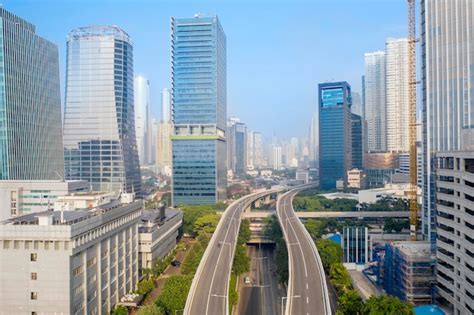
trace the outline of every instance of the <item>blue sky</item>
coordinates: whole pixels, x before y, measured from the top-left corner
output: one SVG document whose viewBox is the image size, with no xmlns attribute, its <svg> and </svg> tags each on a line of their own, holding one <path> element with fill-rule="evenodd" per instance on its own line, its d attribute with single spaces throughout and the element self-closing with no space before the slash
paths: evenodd
<svg viewBox="0 0 474 315">
<path fill-rule="evenodd" d="M 360 92 L 364 52 L 384 49 L 385 37 L 406 37 L 406 0 L 280 0 L 202 1 L 180 0 L 80 0 L 3 0 L 5 8 L 35 24 L 40 35 L 59 45 L 60 55 L 61 78 L 64 84 L 65 52 L 65 41 L 69 31 L 78 26 L 114 24 L 119 26 L 130 34 L 134 43 L 134 73 L 145 75 L 151 81 L 153 112 L 159 116 L 160 90 L 170 84 L 170 17 L 192 17 L 195 13 L 218 14 L 227 37 L 228 115 L 239 116 L 251 129 L 261 131 L 269 137 L 275 132 L 278 137 L 302 136 L 307 132 L 311 115 L 316 109 L 318 83 L 335 80 L 344 80 L 350 83 L 354 91 Z"/>
</svg>

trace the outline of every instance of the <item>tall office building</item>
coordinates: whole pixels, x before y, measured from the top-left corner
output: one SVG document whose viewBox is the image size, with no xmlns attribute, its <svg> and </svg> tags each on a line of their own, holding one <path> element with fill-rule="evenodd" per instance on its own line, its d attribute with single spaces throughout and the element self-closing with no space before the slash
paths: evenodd
<svg viewBox="0 0 474 315">
<path fill-rule="evenodd" d="M 254 132 L 253 134 L 254 152 L 254 164 L 256 167 L 260 167 L 265 166 L 264 155 L 264 142 L 262 133 L 258 132 Z"/>
<path fill-rule="evenodd" d="M 164 122 L 171 122 L 171 90 L 168 88 L 164 88 L 161 93 L 161 120 Z"/>
<path fill-rule="evenodd" d="M 395 39 L 389 37 L 386 41 L 386 123 L 387 151 L 409 152 L 409 89 L 410 87 L 408 69 L 408 40 L 405 38 Z"/>
<path fill-rule="evenodd" d="M 230 117 L 227 123 L 227 132 L 226 136 L 227 144 L 227 169 L 232 170 L 234 174 L 239 175 L 244 175 L 246 171 L 247 167 L 247 145 L 246 134 L 247 132 L 245 124 L 241 123 L 239 119 L 234 117 Z"/>
<path fill-rule="evenodd" d="M 436 202 L 435 197 L 436 187 L 435 183 L 436 177 L 434 159 L 435 153 L 439 151 L 452 151 L 459 150 L 461 140 L 460 135 L 463 128 L 474 129 L 474 81 L 472 77 L 472 70 L 474 66 L 474 33 L 466 31 L 474 27 L 473 2 L 422 0 L 421 5 L 422 88 L 423 118 L 423 135 L 424 165 L 423 208 L 422 227 L 424 236 L 434 244 L 436 240 Z"/>
<path fill-rule="evenodd" d="M 172 138 L 173 164 L 173 204 L 213 204 L 226 197 L 227 174 L 226 167 L 226 141 L 225 137 L 227 113 L 226 88 L 226 37 L 217 17 L 206 17 L 197 14 L 194 18 L 171 19 L 172 47 L 172 100 L 174 132 Z"/>
<path fill-rule="evenodd" d="M 319 84 L 319 153 L 320 175 L 320 185 L 322 189 L 331 189 L 336 188 L 336 180 L 343 179 L 346 183 L 347 175 L 347 171 L 352 167 L 352 153 L 351 144 L 352 140 L 351 133 L 351 90 L 350 85 L 346 82 L 336 82 Z"/>
<path fill-rule="evenodd" d="M 64 175 L 64 163 L 62 145 L 61 114 L 61 105 L 59 81 L 59 72 L 58 49 L 56 45 L 37 35 L 35 26 L 0 7 L 0 58 L 1 62 L 0 73 L 0 92 L 2 96 L 0 100 L 0 180 L 55 180 L 62 179 Z"/>
<path fill-rule="evenodd" d="M 364 147 L 363 143 L 364 139 L 363 132 L 363 121 L 362 117 L 356 114 L 351 113 L 351 121 L 352 153 L 352 168 L 355 168 L 361 170 L 363 169 L 364 161 L 363 162 L 364 154 Z"/>
<path fill-rule="evenodd" d="M 283 168 L 282 161 L 282 147 L 278 145 L 272 145 L 272 150 L 271 154 L 272 166 L 273 170 L 280 170 Z"/>
<path fill-rule="evenodd" d="M 470 30 L 474 29 L 474 3 L 470 1 L 446 1 L 422 0 L 420 5 L 421 11 L 422 84 L 423 124 L 423 194 L 422 229 L 425 239 L 431 241 L 433 250 L 438 245 L 437 255 L 439 259 L 437 266 L 438 293 L 449 306 L 454 315 L 474 313 L 473 302 L 474 294 L 472 273 L 474 269 L 470 262 L 474 258 L 472 206 L 466 209 L 466 205 L 472 204 L 472 169 L 465 168 L 467 164 L 472 163 L 472 158 L 462 153 L 452 152 L 462 150 L 461 133 L 474 131 L 474 82 L 472 69 L 474 68 L 474 33 Z M 437 175 L 435 154 L 443 150 L 442 157 L 451 158 L 452 164 L 448 169 Z M 436 199 L 437 192 L 442 198 Z M 466 158 L 471 160 L 466 164 Z M 451 247 L 452 251 L 446 249 Z"/>
<path fill-rule="evenodd" d="M 318 134 L 319 130 L 318 125 L 318 119 L 315 113 L 312 116 L 309 131 L 309 160 L 312 161 L 317 161 L 318 159 L 318 153 L 317 151 L 319 138 Z"/>
<path fill-rule="evenodd" d="M 141 166 L 152 163 L 152 122 L 151 113 L 150 90 L 149 80 L 140 75 L 134 77 L 134 100 L 135 120 L 135 124 L 137 147 L 139 157 Z"/>
<path fill-rule="evenodd" d="M 67 40 L 67 60 L 64 126 L 64 144 L 66 179 L 74 179 L 87 180 L 95 191 L 116 191 L 141 193 L 141 179 L 135 133 L 135 124 L 133 86 L 133 48 L 129 35 L 116 26 L 89 26 L 75 29 L 69 33 Z"/>
<path fill-rule="evenodd" d="M 367 122 L 367 132 L 368 150 L 373 151 L 386 151 L 386 90 L 386 57 L 384 51 L 378 51 L 365 54 L 365 75 L 363 79 L 364 84 L 363 91 L 364 96 L 365 118 Z"/>
<path fill-rule="evenodd" d="M 163 174 L 167 176 L 171 176 L 172 170 L 171 171 L 172 159 L 172 149 L 171 136 L 173 132 L 173 127 L 171 119 L 171 90 L 168 88 L 164 88 L 161 93 L 161 119 L 157 126 L 157 130 L 156 163 L 158 167 L 158 171 Z"/>
<path fill-rule="evenodd" d="M 363 120 L 365 115 L 362 101 L 362 98 L 360 94 L 356 92 L 352 92 L 352 103 L 351 112 L 362 117 Z"/>
<path fill-rule="evenodd" d="M 246 151 L 247 169 L 254 169 L 255 167 L 255 159 L 254 155 L 255 151 L 254 142 L 254 131 L 248 128 L 246 128 Z"/>
</svg>

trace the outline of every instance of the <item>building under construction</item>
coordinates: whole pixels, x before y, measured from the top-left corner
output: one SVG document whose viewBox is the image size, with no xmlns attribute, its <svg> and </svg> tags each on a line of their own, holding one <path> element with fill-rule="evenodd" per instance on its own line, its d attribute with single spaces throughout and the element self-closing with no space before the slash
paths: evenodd
<svg viewBox="0 0 474 315">
<path fill-rule="evenodd" d="M 385 244 L 385 254 L 383 266 L 383 286 L 387 294 L 399 297 L 400 299 L 411 303 L 415 305 L 426 304 L 431 304 L 434 298 L 435 270 L 434 272 L 436 258 L 431 251 L 431 245 L 429 242 L 415 241 L 404 241 L 402 242 L 393 242 Z"/>
</svg>

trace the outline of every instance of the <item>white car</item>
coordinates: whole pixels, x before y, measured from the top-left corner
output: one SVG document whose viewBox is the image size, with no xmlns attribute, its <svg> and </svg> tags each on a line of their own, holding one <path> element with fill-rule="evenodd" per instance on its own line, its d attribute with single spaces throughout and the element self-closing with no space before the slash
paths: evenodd
<svg viewBox="0 0 474 315">
<path fill-rule="evenodd" d="M 250 277 L 245 277 L 244 279 L 244 283 L 247 284 L 251 284 L 251 280 Z"/>
</svg>

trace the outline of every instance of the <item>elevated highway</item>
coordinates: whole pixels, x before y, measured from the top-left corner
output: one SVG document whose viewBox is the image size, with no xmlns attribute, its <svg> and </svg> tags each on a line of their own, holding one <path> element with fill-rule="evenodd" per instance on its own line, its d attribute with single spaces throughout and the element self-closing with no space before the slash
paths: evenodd
<svg viewBox="0 0 474 315">
<path fill-rule="evenodd" d="M 225 210 L 213 235 L 208 245 L 194 277 L 187 299 L 184 314 L 189 315 L 210 315 L 229 314 L 228 301 L 228 290 L 233 260 L 235 252 L 235 247 L 239 231 L 243 211 L 248 208 L 251 203 L 268 195 L 280 192 L 283 189 L 273 189 L 258 192 L 245 196 L 235 201 Z"/>
</svg>

